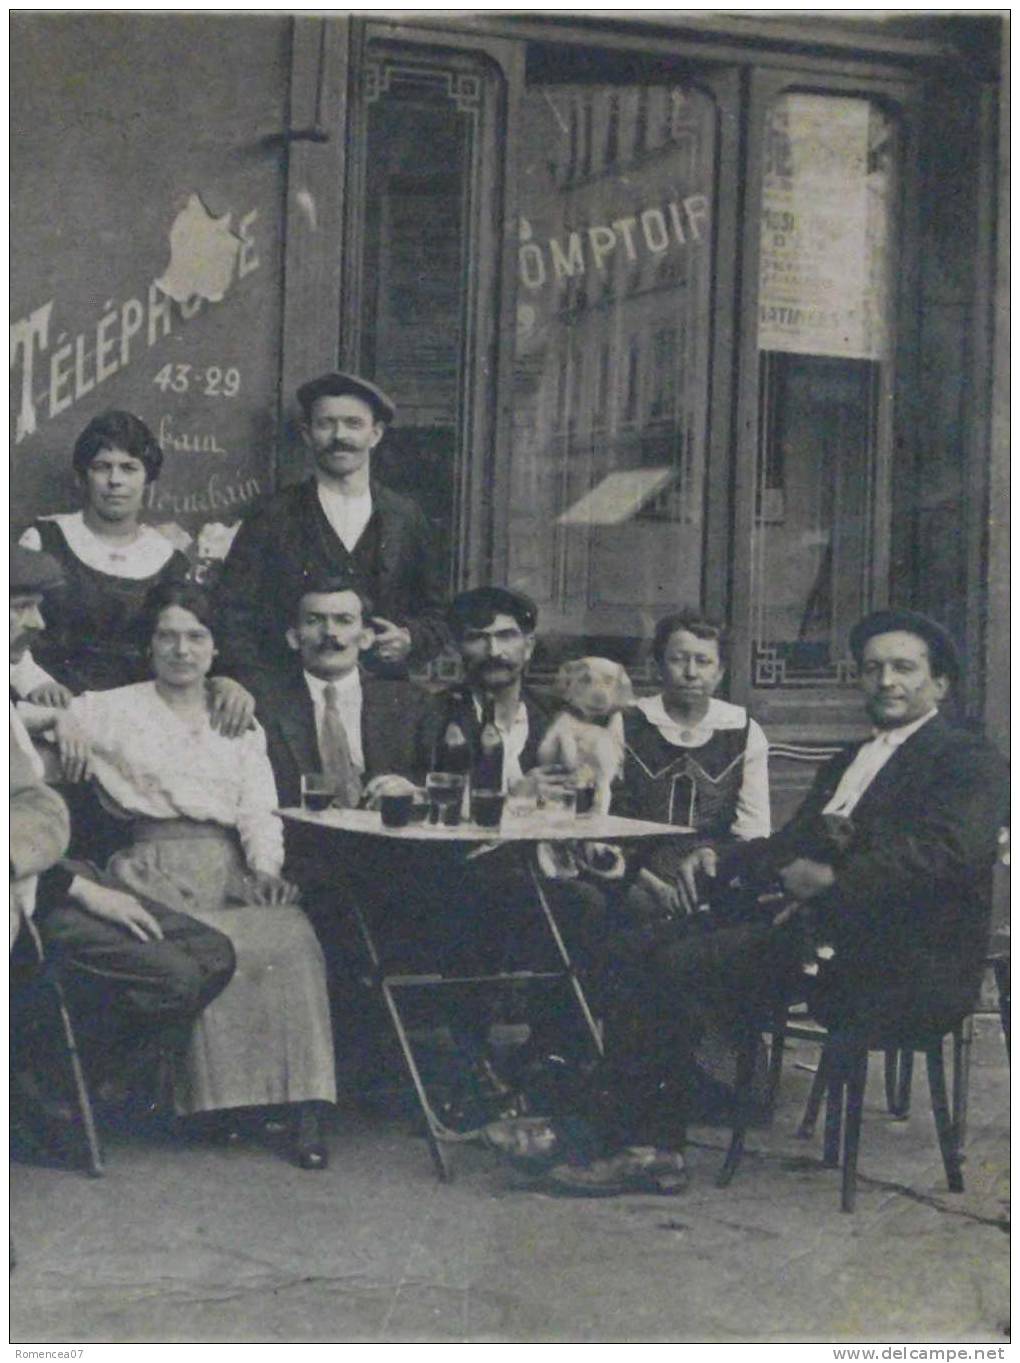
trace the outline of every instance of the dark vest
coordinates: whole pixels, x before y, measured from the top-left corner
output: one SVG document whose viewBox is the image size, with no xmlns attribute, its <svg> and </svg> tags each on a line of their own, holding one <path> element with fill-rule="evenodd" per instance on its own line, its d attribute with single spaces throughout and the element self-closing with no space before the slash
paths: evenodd
<svg viewBox="0 0 1020 1363">
<path fill-rule="evenodd" d="M 631 816 L 656 822 L 693 827 L 699 832 L 714 837 L 726 836 L 733 823 L 742 782 L 749 723 L 738 729 L 715 730 L 708 742 L 699 747 L 677 747 L 665 739 L 657 727 L 649 721 L 641 710 L 635 708 L 624 715 L 625 749 L 623 782 L 628 794 L 628 812 Z"/>
</svg>

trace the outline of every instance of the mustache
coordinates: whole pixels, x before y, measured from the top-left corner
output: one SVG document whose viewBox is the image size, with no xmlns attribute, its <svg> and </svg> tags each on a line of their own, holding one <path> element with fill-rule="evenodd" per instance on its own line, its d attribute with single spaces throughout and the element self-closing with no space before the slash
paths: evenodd
<svg viewBox="0 0 1020 1363">
<path fill-rule="evenodd" d="M 329 447 L 328 452 L 356 452 L 359 447 L 355 444 L 343 441 L 334 441 Z"/>
</svg>

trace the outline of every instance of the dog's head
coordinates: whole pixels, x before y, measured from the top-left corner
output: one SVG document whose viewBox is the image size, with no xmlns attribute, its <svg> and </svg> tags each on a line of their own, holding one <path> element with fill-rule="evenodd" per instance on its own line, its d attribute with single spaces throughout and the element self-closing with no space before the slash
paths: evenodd
<svg viewBox="0 0 1020 1363">
<path fill-rule="evenodd" d="M 557 692 L 569 707 L 580 716 L 588 720 L 599 721 L 634 703 L 631 682 L 623 666 L 609 659 L 598 657 L 587 657 L 565 663 L 560 667 L 556 681 Z"/>
</svg>

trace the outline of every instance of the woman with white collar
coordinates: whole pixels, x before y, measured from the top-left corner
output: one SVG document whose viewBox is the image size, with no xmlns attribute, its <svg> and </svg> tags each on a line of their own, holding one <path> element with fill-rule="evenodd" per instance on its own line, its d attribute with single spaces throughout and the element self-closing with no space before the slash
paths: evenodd
<svg viewBox="0 0 1020 1363">
<path fill-rule="evenodd" d="M 690 827 L 697 832 L 697 842 L 715 842 L 767 837 L 771 830 L 767 764 L 768 744 L 762 729 L 743 708 L 714 698 L 725 671 L 725 633 L 723 627 L 688 608 L 662 618 L 657 624 L 651 649 L 664 687 L 659 694 L 641 700 L 624 715 L 625 747 L 623 778 L 612 812 L 646 820 Z"/>
<path fill-rule="evenodd" d="M 42 517 L 21 535 L 22 547 L 48 552 L 62 568 L 64 585 L 46 597 L 46 630 L 33 647 L 33 657 L 52 678 L 26 698 L 49 706 L 66 707 L 74 693 L 112 689 L 147 678 L 146 639 L 139 637 L 138 624 L 147 595 L 155 586 L 188 579 L 190 562 L 160 531 L 140 521 L 146 488 L 158 478 L 164 457 L 160 446 L 145 423 L 128 411 L 109 410 L 91 419 L 76 441 L 71 462 L 84 494 L 82 510 Z M 217 676 L 209 681 L 214 728 L 232 737 L 244 732 L 251 722 L 255 705 L 249 693 L 232 679 Z"/>
<path fill-rule="evenodd" d="M 146 487 L 158 477 L 164 454 L 146 424 L 129 412 L 112 410 L 96 416 L 77 437 L 71 461 L 83 493 L 82 510 L 39 518 L 21 537 L 22 547 L 45 550 L 60 563 L 66 586 L 47 600 L 47 630 L 34 649 L 38 662 L 73 692 L 103 690 L 135 682 L 145 676 L 144 643 L 134 637 L 136 623 L 147 592 L 158 583 L 187 578 L 189 561 L 163 534 L 139 521 Z"/>
</svg>

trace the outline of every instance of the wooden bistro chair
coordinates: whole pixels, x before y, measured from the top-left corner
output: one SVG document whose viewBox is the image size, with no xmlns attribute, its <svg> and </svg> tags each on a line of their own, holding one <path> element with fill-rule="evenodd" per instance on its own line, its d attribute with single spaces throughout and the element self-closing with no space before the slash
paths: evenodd
<svg viewBox="0 0 1020 1363">
<path fill-rule="evenodd" d="M 80 1161 L 86 1172 L 93 1177 L 101 1177 L 104 1171 L 102 1155 L 91 1103 L 73 1025 L 60 979 L 46 955 L 37 929 L 30 918 L 23 919 L 23 929 L 29 940 L 34 954 L 32 990 L 40 1006 L 52 1007 L 63 1058 L 66 1063 L 73 1101 L 74 1115 L 73 1128 L 80 1141 Z M 19 1006 L 16 994 L 12 1003 Z"/>
</svg>

